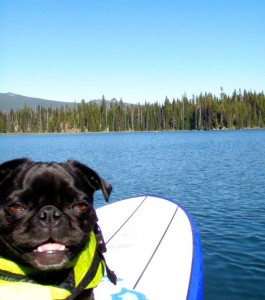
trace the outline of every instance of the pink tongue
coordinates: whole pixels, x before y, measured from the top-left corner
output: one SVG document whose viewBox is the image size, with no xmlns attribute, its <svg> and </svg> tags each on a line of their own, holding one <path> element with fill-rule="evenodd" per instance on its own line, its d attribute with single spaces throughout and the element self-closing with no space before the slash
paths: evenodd
<svg viewBox="0 0 265 300">
<path fill-rule="evenodd" d="M 61 251 L 65 250 L 65 246 L 63 244 L 57 243 L 49 243 L 42 245 L 37 248 L 37 252 L 52 251 Z"/>
</svg>

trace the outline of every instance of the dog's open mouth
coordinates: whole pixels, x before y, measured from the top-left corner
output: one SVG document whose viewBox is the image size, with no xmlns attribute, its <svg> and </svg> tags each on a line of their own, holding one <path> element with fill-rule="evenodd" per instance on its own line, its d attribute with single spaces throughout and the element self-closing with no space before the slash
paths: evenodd
<svg viewBox="0 0 265 300">
<path fill-rule="evenodd" d="M 44 252 L 51 253 L 57 251 L 62 251 L 66 250 L 66 248 L 64 244 L 58 243 L 48 243 L 38 246 L 35 250 L 34 248 L 34 252 L 38 252 L 40 253 Z"/>
<path fill-rule="evenodd" d="M 44 271 L 47 270 L 58 270 L 65 266 L 68 263 L 69 259 L 69 249 L 64 244 L 56 242 L 48 242 L 38 246 L 26 255 L 28 258 L 28 262 L 39 269 Z"/>
</svg>

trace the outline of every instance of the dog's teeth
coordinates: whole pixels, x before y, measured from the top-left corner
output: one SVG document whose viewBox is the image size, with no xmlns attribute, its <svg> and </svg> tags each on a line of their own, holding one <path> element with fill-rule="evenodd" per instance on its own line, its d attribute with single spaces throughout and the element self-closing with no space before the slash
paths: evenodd
<svg viewBox="0 0 265 300">
<path fill-rule="evenodd" d="M 65 249 L 65 245 L 57 243 L 48 243 L 43 245 L 42 245 L 38 247 L 36 251 L 39 252 L 43 252 L 48 251 L 46 252 L 57 251 L 64 251 Z"/>
</svg>

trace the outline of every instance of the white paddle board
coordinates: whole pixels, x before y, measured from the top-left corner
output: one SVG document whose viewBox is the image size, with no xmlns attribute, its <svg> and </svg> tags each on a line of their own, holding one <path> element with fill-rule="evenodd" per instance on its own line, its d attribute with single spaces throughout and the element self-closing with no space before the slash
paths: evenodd
<svg viewBox="0 0 265 300">
<path fill-rule="evenodd" d="M 203 270 L 201 244 L 199 233 L 192 217 L 183 207 L 174 201 L 156 196 L 146 195 L 122 200 L 97 209 L 99 222 L 107 247 L 107 251 L 104 255 L 110 269 L 117 273 L 117 285 L 113 285 L 105 275 L 95 291 L 95 300 L 116 300 L 120 299 L 127 300 L 185 300 L 203 299 Z"/>
</svg>

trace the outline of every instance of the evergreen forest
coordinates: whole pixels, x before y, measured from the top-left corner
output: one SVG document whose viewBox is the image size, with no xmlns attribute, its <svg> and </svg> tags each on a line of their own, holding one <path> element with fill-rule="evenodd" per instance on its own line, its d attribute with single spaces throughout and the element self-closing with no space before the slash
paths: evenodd
<svg viewBox="0 0 265 300">
<path fill-rule="evenodd" d="M 60 108 L 44 108 L 39 106 L 34 110 L 27 106 L 19 110 L 11 110 L 7 112 L 0 111 L 0 133 L 50 133 L 85 132 L 109 132 L 142 131 L 185 130 L 206 130 L 229 129 L 260 128 L 265 128 L 265 97 L 263 92 L 258 93 L 244 90 L 243 92 L 235 90 L 230 96 L 223 92 L 222 87 L 219 98 L 211 93 L 204 93 L 197 96 L 193 95 L 189 100 L 185 94 L 181 99 L 175 99 L 171 100 L 166 97 L 163 103 L 125 104 L 122 99 L 118 101 L 115 98 L 110 101 L 106 101 L 104 95 L 99 103 L 82 101 L 71 108 L 64 106 Z"/>
</svg>

